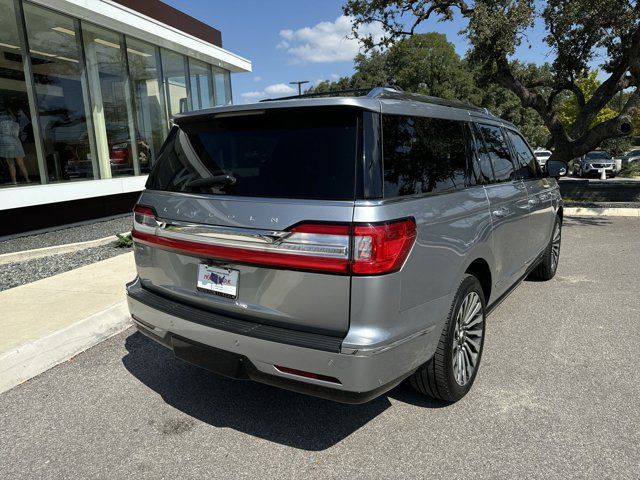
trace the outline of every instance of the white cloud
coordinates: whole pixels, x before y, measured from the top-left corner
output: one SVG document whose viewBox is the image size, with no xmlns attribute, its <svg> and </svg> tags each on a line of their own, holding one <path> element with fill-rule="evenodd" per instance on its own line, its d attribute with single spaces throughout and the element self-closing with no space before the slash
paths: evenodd
<svg viewBox="0 0 640 480">
<path fill-rule="evenodd" d="M 276 97 L 294 94 L 298 91 L 287 84 L 281 83 L 275 84 L 269 85 L 262 91 L 251 91 L 240 94 L 245 103 L 250 103 L 262 99 L 269 97 Z"/>
<path fill-rule="evenodd" d="M 256 91 L 250 91 L 241 94 L 241 97 L 247 100 L 255 99 L 264 96 L 264 92 Z"/>
<path fill-rule="evenodd" d="M 290 29 L 284 29 L 286 30 L 281 30 L 280 35 L 283 38 L 290 41 L 293 40 L 294 36 L 294 31 Z"/>
<path fill-rule="evenodd" d="M 319 23 L 312 27 L 307 27 L 296 30 L 287 29 L 279 31 L 280 36 L 283 40 L 278 44 L 277 48 L 285 49 L 292 58 L 292 63 L 322 63 L 350 61 L 362 50 L 359 42 L 352 38 L 347 38 L 351 33 L 352 18 L 347 16 L 340 16 L 333 22 L 327 21 Z M 375 40 L 383 36 L 383 30 L 378 24 L 362 26 L 359 30 L 360 35 L 372 34 Z"/>
<path fill-rule="evenodd" d="M 258 82 L 262 81 L 262 77 L 260 76 L 255 76 L 253 79 L 254 82 Z"/>
<path fill-rule="evenodd" d="M 265 88 L 265 92 L 270 95 L 285 94 L 292 94 L 297 91 L 289 85 L 282 83 L 270 85 Z"/>
</svg>

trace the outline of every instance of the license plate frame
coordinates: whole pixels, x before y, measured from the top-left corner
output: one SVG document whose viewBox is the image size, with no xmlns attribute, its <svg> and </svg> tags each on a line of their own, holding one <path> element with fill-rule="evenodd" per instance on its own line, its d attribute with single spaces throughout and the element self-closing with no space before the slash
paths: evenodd
<svg viewBox="0 0 640 480">
<path fill-rule="evenodd" d="M 197 281 L 196 285 L 198 290 L 223 297 L 232 299 L 236 299 L 238 294 L 240 271 L 224 267 L 205 264 L 199 264 L 198 268 Z"/>
</svg>

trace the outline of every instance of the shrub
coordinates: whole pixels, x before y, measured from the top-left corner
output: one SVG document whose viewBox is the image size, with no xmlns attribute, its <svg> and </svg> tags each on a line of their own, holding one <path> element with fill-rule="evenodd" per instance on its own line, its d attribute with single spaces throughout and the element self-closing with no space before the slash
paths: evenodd
<svg viewBox="0 0 640 480">
<path fill-rule="evenodd" d="M 131 233 L 127 233 L 125 234 L 116 234 L 117 239 L 114 243 L 115 247 L 120 248 L 130 248 L 133 246 L 133 242 L 132 238 Z"/>
<path fill-rule="evenodd" d="M 640 176 L 640 162 L 636 162 L 623 166 L 619 174 L 620 176 L 625 177 L 633 177 Z"/>
</svg>

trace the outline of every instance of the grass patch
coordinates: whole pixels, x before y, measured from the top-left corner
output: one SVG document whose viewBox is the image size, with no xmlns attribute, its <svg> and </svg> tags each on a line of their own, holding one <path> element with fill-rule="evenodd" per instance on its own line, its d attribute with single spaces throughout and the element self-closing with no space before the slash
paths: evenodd
<svg viewBox="0 0 640 480">
<path fill-rule="evenodd" d="M 133 246 L 133 242 L 132 238 L 131 233 L 127 233 L 125 234 L 116 234 L 117 239 L 114 243 L 115 248 L 130 248 Z"/>
</svg>

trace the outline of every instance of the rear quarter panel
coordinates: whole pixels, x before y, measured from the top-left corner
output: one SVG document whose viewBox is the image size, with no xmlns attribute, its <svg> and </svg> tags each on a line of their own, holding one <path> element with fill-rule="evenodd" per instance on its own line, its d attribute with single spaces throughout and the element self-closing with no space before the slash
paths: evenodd
<svg viewBox="0 0 640 480">
<path fill-rule="evenodd" d="M 426 330 L 440 331 L 445 321 L 455 293 L 466 269 L 473 260 L 483 257 L 491 266 L 494 260 L 490 250 L 491 220 L 486 195 L 482 187 L 475 187 L 453 193 L 382 202 L 356 202 L 354 213 L 354 222 L 377 222 L 407 217 L 414 217 L 417 225 L 417 236 L 414 246 L 401 270 L 393 274 L 376 277 L 356 277 L 352 278 L 351 323 L 349 333 L 342 346 L 368 345 L 372 347 L 391 343 Z M 436 346 L 432 343 L 425 346 L 425 359 L 432 355 Z M 437 340 L 439 335 L 430 335 Z"/>
</svg>

